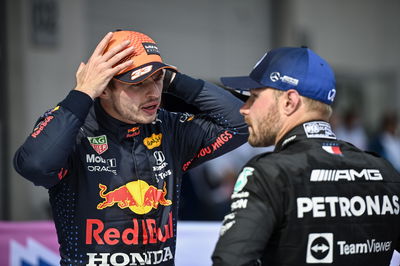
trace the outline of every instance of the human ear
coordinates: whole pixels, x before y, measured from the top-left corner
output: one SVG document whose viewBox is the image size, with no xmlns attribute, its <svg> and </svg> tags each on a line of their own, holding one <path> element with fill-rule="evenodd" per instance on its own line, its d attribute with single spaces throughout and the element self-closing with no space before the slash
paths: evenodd
<svg viewBox="0 0 400 266">
<path fill-rule="evenodd" d="M 99 96 L 99 98 L 106 99 L 112 98 L 111 97 L 111 89 L 108 87 L 111 85 L 108 85 Z"/>
<path fill-rule="evenodd" d="M 288 116 L 289 116 L 298 110 L 301 104 L 301 97 L 297 91 L 293 89 L 290 89 L 284 93 L 284 97 L 282 97 L 283 103 L 282 102 L 283 108 L 283 113 Z"/>
</svg>

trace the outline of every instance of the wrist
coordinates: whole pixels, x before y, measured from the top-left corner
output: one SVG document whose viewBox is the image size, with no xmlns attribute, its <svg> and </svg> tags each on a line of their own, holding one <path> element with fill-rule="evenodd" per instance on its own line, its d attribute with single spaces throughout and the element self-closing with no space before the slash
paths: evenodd
<svg viewBox="0 0 400 266">
<path fill-rule="evenodd" d="M 94 93 L 92 91 L 84 89 L 79 87 L 75 87 L 74 90 L 79 91 L 86 94 L 87 95 L 93 100 L 96 98 L 96 94 L 95 96 Z"/>
</svg>

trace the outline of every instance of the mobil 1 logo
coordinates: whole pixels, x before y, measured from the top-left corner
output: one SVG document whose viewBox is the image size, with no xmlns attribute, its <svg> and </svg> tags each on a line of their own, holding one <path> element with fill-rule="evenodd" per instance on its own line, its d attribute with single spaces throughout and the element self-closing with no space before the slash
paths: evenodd
<svg viewBox="0 0 400 266">
<path fill-rule="evenodd" d="M 306 263 L 313 264 L 319 263 L 320 264 L 328 264 L 333 262 L 333 233 L 310 233 L 308 237 L 307 251 L 306 258 Z"/>
</svg>

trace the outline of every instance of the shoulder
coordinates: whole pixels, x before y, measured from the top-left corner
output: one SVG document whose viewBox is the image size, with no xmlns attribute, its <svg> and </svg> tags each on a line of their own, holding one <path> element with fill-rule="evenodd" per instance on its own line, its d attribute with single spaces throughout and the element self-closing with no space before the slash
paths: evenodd
<svg viewBox="0 0 400 266">
<path fill-rule="evenodd" d="M 95 111 L 94 104 L 90 109 L 88 114 L 85 120 L 83 126 L 82 124 L 82 129 L 89 132 L 97 131 L 99 129 L 99 125 L 97 119 L 96 113 Z"/>
<path fill-rule="evenodd" d="M 274 182 L 278 180 L 283 176 L 281 171 L 282 167 L 280 164 L 280 159 L 283 156 L 279 153 L 270 152 L 266 152 L 258 155 L 254 157 L 247 162 L 243 168 L 241 173 L 240 173 L 238 179 L 242 176 L 254 176 L 254 178 L 257 182 L 266 183 Z"/>
</svg>

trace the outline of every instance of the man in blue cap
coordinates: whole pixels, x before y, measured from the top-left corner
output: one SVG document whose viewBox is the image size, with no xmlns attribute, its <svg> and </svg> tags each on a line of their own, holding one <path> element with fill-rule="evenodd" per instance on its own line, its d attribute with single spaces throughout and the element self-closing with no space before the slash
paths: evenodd
<svg viewBox="0 0 400 266">
<path fill-rule="evenodd" d="M 275 145 L 274 151 L 256 156 L 247 163 L 239 175 L 232 195 L 231 213 L 225 216 L 217 245 L 212 257 L 213 265 L 278 265 L 293 266 L 322 264 L 337 265 L 389 265 L 394 249 L 400 249 L 400 218 L 399 213 L 400 175 L 386 160 L 362 151 L 350 144 L 336 139 L 328 122 L 332 112 L 331 106 L 336 95 L 334 74 L 327 62 L 308 48 L 286 48 L 271 50 L 256 65 L 248 77 L 221 78 L 223 84 L 238 91 L 249 92 L 250 96 L 240 111 L 249 127 L 249 143 L 255 147 Z"/>
</svg>

